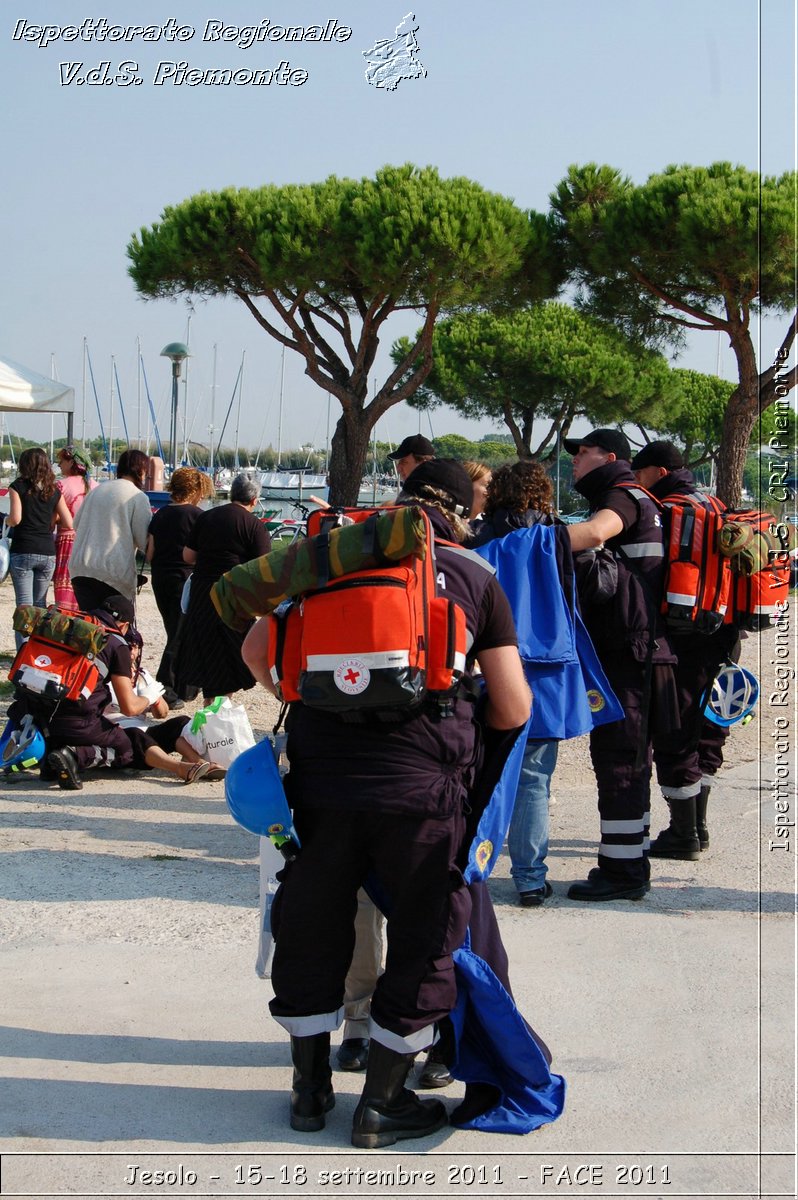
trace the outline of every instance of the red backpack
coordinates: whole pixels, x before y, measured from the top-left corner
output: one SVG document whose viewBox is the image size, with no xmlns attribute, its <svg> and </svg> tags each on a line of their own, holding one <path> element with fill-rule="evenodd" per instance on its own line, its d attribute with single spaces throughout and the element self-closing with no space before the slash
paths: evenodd
<svg viewBox="0 0 798 1200">
<path fill-rule="evenodd" d="M 63 700 L 76 701 L 87 699 L 107 672 L 107 668 L 98 655 L 112 633 L 94 616 L 82 613 L 75 614 L 60 611 L 55 605 L 45 609 L 32 606 L 20 606 L 15 611 L 13 621 L 14 630 L 28 637 L 18 651 L 9 670 L 9 678 L 19 689 L 39 699 L 58 703 Z"/>
<path fill-rule="evenodd" d="M 429 697 L 444 702 L 465 671 L 466 643 L 465 613 L 455 602 L 437 594 L 434 535 L 427 516 L 420 510 L 426 532 L 422 549 L 390 565 L 353 571 L 281 604 L 269 619 L 268 669 L 282 699 L 355 719 L 367 712 L 382 720 L 395 720 L 414 713 L 421 701 Z M 317 542 L 317 552 L 335 524 L 376 522 L 387 510 L 357 509 L 340 514 L 311 513 L 307 534 Z"/>
<path fill-rule="evenodd" d="M 666 567 L 661 610 L 667 627 L 677 633 L 694 632 L 712 634 L 724 624 L 733 624 L 743 631 L 754 632 L 770 627 L 788 598 L 790 573 L 789 552 L 795 545 L 795 530 L 776 521 L 772 514 L 758 510 L 728 510 L 716 496 L 674 493 L 660 500 L 638 484 L 624 483 L 616 486 L 645 493 L 657 506 L 662 516 Z"/>
<path fill-rule="evenodd" d="M 656 505 L 662 519 L 665 568 L 663 591 L 660 607 L 666 627 L 676 633 L 694 632 L 710 635 L 718 631 L 727 618 L 732 581 L 729 559 L 720 553 L 720 535 L 725 507 L 716 497 L 677 493 L 658 499 L 639 484 L 622 483 L 617 485 L 630 491 L 643 493 Z"/>
<path fill-rule="evenodd" d="M 732 588 L 732 576 L 729 559 L 720 552 L 720 537 L 724 521 L 724 504 L 714 496 L 699 497 L 688 494 L 672 494 L 662 500 L 666 516 L 665 526 L 666 580 L 662 609 L 667 626 L 675 632 L 686 631 L 713 634 L 728 620 L 729 604 Z"/>
<path fill-rule="evenodd" d="M 790 583 L 790 552 L 795 546 L 796 532 L 794 527 L 778 522 L 774 516 L 766 511 L 749 509 L 735 509 L 724 512 L 724 528 L 721 535 L 722 551 L 728 556 L 733 575 L 731 599 L 726 620 L 744 631 L 753 632 L 769 628 L 787 603 Z"/>
</svg>

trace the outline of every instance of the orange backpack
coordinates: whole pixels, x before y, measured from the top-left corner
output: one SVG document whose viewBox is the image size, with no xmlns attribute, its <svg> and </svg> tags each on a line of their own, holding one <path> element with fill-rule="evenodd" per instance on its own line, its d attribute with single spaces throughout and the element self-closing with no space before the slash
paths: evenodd
<svg viewBox="0 0 798 1200">
<path fill-rule="evenodd" d="M 720 553 L 720 534 L 723 524 L 724 505 L 716 497 L 675 493 L 660 499 L 638 484 L 629 482 L 615 485 L 631 492 L 646 495 L 656 506 L 662 519 L 665 569 L 663 592 L 659 605 L 666 627 L 676 633 L 692 632 L 710 635 L 718 631 L 726 620 L 732 581 L 729 559 Z M 627 559 L 628 565 L 634 570 L 633 560 Z"/>
<path fill-rule="evenodd" d="M 20 606 L 14 613 L 14 630 L 28 637 L 18 651 L 9 670 L 9 678 L 17 688 L 38 699 L 58 703 L 64 700 L 77 701 L 88 699 L 108 669 L 98 655 L 110 636 L 122 637 L 108 629 L 91 614 L 62 612 L 55 606 L 44 609 L 33 606 Z"/>
<path fill-rule="evenodd" d="M 765 511 L 749 509 L 729 509 L 724 514 L 723 549 L 729 556 L 732 572 L 732 592 L 726 620 L 744 631 L 753 632 L 770 628 L 787 602 L 790 583 L 790 552 L 795 546 L 795 528 L 779 523 L 773 515 Z"/>
<path fill-rule="evenodd" d="M 354 571 L 281 604 L 269 618 L 268 668 L 281 698 L 357 720 L 368 712 L 377 719 L 394 720 L 414 714 L 421 702 L 429 698 L 445 705 L 465 670 L 466 644 L 465 613 L 456 603 L 437 594 L 433 530 L 426 515 L 422 513 L 426 533 L 421 553 L 409 555 L 390 565 Z M 320 546 L 336 523 L 365 522 L 387 510 L 346 510 L 343 514 L 313 513 L 308 522 L 308 533 Z"/>
<path fill-rule="evenodd" d="M 724 624 L 734 624 L 742 631 L 755 632 L 770 627 L 787 600 L 790 576 L 789 551 L 794 540 L 770 513 L 757 510 L 730 510 L 715 496 L 674 493 L 660 500 L 639 485 L 624 482 L 616 486 L 645 493 L 657 506 L 662 517 L 666 569 L 661 610 L 667 627 L 675 633 L 694 632 L 713 635 Z"/>
<path fill-rule="evenodd" d="M 712 635 L 728 620 L 729 604 L 732 587 L 732 574 L 729 559 L 720 553 L 720 535 L 724 520 L 724 505 L 714 496 L 705 496 L 703 501 L 688 494 L 674 494 L 663 499 L 666 515 L 665 529 L 666 577 L 662 610 L 667 626 L 675 632 L 692 631 Z"/>
</svg>

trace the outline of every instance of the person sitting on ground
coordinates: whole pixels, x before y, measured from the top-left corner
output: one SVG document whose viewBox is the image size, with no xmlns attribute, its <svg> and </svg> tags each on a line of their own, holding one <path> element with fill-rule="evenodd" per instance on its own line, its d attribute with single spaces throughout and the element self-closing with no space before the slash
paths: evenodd
<svg viewBox="0 0 798 1200">
<path fill-rule="evenodd" d="M 131 649 L 126 639 L 134 620 L 133 603 L 125 597 L 115 594 L 106 597 L 94 614 L 109 631 L 109 638 L 97 657 L 105 669 L 91 695 L 83 701 L 61 701 L 54 712 L 31 698 L 21 696 L 10 707 L 8 716 L 16 725 L 28 711 L 46 732 L 47 752 L 43 774 L 46 778 L 55 779 L 63 790 L 79 790 L 83 787 L 81 772 L 96 768 L 162 769 L 188 785 L 204 778 L 215 780 L 224 777 L 224 769 L 201 758 L 181 735 L 190 718 L 179 716 L 146 729 L 126 728 L 108 719 L 106 712 L 112 704 L 111 686 L 120 712 L 126 717 L 142 717 L 148 714 L 160 719 L 168 715 L 168 707 L 162 697 L 153 701 L 136 693 L 133 686 Z M 169 757 L 174 751 L 182 754 L 182 760 Z"/>
</svg>

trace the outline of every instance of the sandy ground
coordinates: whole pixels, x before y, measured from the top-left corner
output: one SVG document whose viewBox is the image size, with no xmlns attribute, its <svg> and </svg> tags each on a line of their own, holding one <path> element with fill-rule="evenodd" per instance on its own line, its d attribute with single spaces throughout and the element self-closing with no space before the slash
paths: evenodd
<svg viewBox="0 0 798 1200">
<path fill-rule="evenodd" d="M 398 1161 L 434 1173 L 434 1182 L 394 1188 L 409 1194 L 560 1195 L 792 1195 L 795 1191 L 795 840 L 782 849 L 774 797 L 774 732 L 785 733 L 790 821 L 795 821 L 794 682 L 787 707 L 773 702 L 773 634 L 748 640 L 743 657 L 763 681 L 763 699 L 756 721 L 734 732 L 710 805 L 712 845 L 698 863 L 660 862 L 645 902 L 580 907 L 564 894 L 594 863 L 597 822 L 586 738 L 562 745 L 555 781 L 549 870 L 556 894 L 543 910 L 519 909 L 504 854 L 491 884 L 519 1005 L 554 1050 L 554 1067 L 568 1079 L 569 1099 L 561 1120 L 524 1139 L 446 1129 L 424 1143 L 402 1143 L 386 1156 L 353 1153 L 347 1131 L 362 1079 L 336 1072 L 338 1104 L 321 1135 L 294 1135 L 286 1125 L 287 1037 L 267 1016 L 270 984 L 255 977 L 258 881 L 256 840 L 231 822 L 219 783 L 184 787 L 163 776 L 88 775 L 83 791 L 69 794 L 32 777 L 0 785 L 0 1143 L 3 1195 L 146 1195 L 153 1187 L 123 1180 L 129 1163 L 195 1170 L 199 1180 L 160 1188 L 187 1195 L 375 1194 L 375 1188 L 321 1185 L 318 1169 Z M 145 588 L 138 611 L 149 665 L 157 664 L 163 636 L 153 598 Z M 275 703 L 259 688 L 242 696 L 258 736 L 274 722 Z M 0 651 L 10 650 L 13 591 L 7 581 L 0 590 Z M 554 1185 L 543 1168 L 572 1171 L 589 1162 L 603 1175 Z M 485 1167 L 486 1182 L 452 1179 L 451 1165 Z M 263 1179 L 239 1183 L 234 1173 L 243 1163 L 260 1167 Z M 306 1187 L 295 1173 L 281 1183 L 281 1169 L 309 1171 Z M 664 803 L 655 801 L 652 827 L 663 824 Z M 628 1168 L 642 1164 L 644 1179 L 635 1186 Z"/>
</svg>

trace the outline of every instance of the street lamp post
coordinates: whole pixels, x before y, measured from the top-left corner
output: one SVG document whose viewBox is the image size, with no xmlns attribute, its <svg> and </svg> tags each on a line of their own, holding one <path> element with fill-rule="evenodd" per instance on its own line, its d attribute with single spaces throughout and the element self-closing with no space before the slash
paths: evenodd
<svg viewBox="0 0 798 1200">
<path fill-rule="evenodd" d="M 181 373 L 181 364 L 189 355 L 188 347 L 184 343 L 174 342 L 169 344 L 161 351 L 161 355 L 169 358 L 172 363 L 172 387 L 170 433 L 170 447 L 171 469 L 172 473 L 176 469 L 177 441 L 178 391 L 178 384 Z"/>
</svg>

